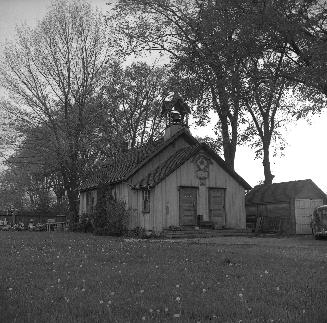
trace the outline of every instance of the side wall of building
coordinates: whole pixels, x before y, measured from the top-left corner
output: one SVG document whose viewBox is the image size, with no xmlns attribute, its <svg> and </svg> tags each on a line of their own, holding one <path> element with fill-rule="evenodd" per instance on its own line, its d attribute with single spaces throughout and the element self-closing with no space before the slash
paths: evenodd
<svg viewBox="0 0 327 323">
<path fill-rule="evenodd" d="M 97 203 L 98 197 L 98 193 L 97 189 L 91 189 L 93 190 L 89 190 L 81 192 L 80 196 L 79 215 L 91 213 L 95 211 L 95 208 Z M 129 187 L 126 183 L 120 183 L 115 185 L 114 185 L 109 188 L 108 189 L 107 193 L 112 195 L 112 197 L 120 201 L 124 201 L 128 207 Z"/>
</svg>

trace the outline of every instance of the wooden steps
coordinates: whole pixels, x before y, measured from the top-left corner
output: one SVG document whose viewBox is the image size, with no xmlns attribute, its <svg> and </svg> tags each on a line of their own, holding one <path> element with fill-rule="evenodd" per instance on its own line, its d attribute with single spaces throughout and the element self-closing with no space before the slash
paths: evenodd
<svg viewBox="0 0 327 323">
<path fill-rule="evenodd" d="M 252 236 L 253 234 L 251 230 L 247 229 L 205 229 L 199 228 L 201 229 L 188 228 L 186 229 L 184 228 L 180 230 L 173 230 L 165 229 L 162 234 L 163 238 L 172 239 L 181 239 L 204 238 L 217 237 L 238 236 Z"/>
</svg>

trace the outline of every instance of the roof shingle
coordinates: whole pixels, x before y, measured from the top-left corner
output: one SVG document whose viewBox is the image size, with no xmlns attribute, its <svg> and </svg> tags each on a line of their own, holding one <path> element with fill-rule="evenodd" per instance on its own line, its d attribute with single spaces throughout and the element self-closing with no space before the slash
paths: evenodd
<svg viewBox="0 0 327 323">
<path fill-rule="evenodd" d="M 148 173 L 146 177 L 142 178 L 135 186 L 135 188 L 153 187 L 164 179 L 168 176 L 178 168 L 185 162 L 195 153 L 200 149 L 201 145 L 197 144 L 192 146 L 182 148 L 177 151 L 153 170 L 152 172 Z"/>
<path fill-rule="evenodd" d="M 153 153 L 159 149 L 165 142 L 161 139 L 154 142 L 144 145 L 140 147 L 131 149 L 127 152 L 122 154 L 111 160 L 106 164 L 92 174 L 87 180 L 82 183 L 81 187 L 81 191 L 88 189 L 91 189 L 98 186 L 100 184 L 110 184 L 118 182 L 124 180 L 128 174 L 148 157 Z"/>
</svg>

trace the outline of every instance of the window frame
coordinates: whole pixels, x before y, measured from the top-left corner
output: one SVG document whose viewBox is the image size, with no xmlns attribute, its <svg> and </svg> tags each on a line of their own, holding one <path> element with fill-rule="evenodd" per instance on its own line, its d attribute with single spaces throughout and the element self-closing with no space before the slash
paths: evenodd
<svg viewBox="0 0 327 323">
<path fill-rule="evenodd" d="M 145 213 L 150 213 L 150 206 L 151 194 L 150 189 L 143 189 L 142 192 L 142 212 Z"/>
</svg>

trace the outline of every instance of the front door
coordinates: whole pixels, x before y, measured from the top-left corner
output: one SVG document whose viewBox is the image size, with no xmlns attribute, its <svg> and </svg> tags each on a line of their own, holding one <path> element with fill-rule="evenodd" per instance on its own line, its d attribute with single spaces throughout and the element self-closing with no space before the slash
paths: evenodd
<svg viewBox="0 0 327 323">
<path fill-rule="evenodd" d="M 218 227 L 222 227 L 225 223 L 225 189 L 219 188 L 209 188 L 208 194 L 209 202 L 209 217 L 210 221 L 214 223 L 214 225 Z"/>
<path fill-rule="evenodd" d="M 187 226 L 187 225 L 191 226 L 195 226 L 197 223 L 197 188 L 191 187 L 182 187 L 179 192 L 180 210 L 180 225 Z"/>
</svg>

